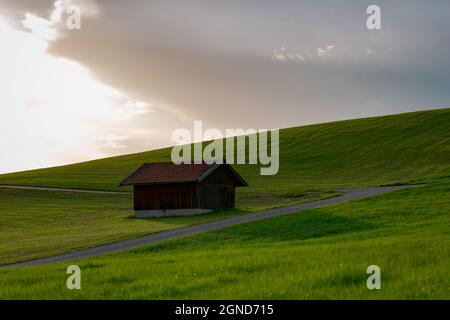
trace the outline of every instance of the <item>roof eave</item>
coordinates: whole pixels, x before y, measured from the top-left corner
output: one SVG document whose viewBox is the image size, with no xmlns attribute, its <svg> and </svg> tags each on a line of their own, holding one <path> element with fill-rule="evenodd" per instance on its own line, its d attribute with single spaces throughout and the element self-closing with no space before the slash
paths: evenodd
<svg viewBox="0 0 450 320">
<path fill-rule="evenodd" d="M 160 185 L 177 184 L 194 183 L 198 183 L 198 180 L 188 180 L 186 181 L 177 181 L 159 182 L 150 182 L 134 183 L 130 183 L 124 184 L 121 186 L 136 186 L 155 185 Z"/>
<path fill-rule="evenodd" d="M 131 177 L 135 175 L 140 171 L 146 166 L 149 164 L 146 162 L 143 164 L 137 169 L 119 183 L 119 186 L 125 186 L 134 185 L 131 183 L 127 183 L 125 182 L 131 178 Z"/>
</svg>

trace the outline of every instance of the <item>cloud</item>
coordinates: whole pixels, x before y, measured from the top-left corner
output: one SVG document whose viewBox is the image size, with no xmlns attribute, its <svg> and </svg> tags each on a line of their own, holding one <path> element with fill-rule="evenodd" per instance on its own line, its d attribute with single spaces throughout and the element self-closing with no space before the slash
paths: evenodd
<svg viewBox="0 0 450 320">
<path fill-rule="evenodd" d="M 317 50 L 317 56 L 321 58 L 328 56 L 329 56 L 333 53 L 331 52 L 337 47 L 334 45 L 328 45 L 328 46 L 321 48 L 323 47 L 319 47 Z"/>
<path fill-rule="evenodd" d="M 302 53 L 294 52 L 289 50 L 285 47 L 276 48 L 271 56 L 271 60 L 282 62 L 295 61 L 313 61 L 316 55 L 319 58 L 324 58 L 328 56 L 332 56 L 333 52 L 336 47 L 335 45 L 330 45 L 318 48 L 315 55 L 310 53 Z"/>
<path fill-rule="evenodd" d="M 79 63 L 66 58 L 51 56 L 47 51 L 50 43 L 56 39 L 49 35 L 52 28 L 51 20 L 27 15 L 26 21 L 30 24 L 31 32 L 15 31 L 0 17 L 0 41 L 2 45 L 0 56 L 0 86 L 2 90 L 0 97 L 0 147 L 2 151 L 0 172 L 7 172 L 61 164 L 114 155 L 120 152 L 129 153 L 170 144 L 170 139 L 159 136 L 158 128 L 162 129 L 170 123 L 181 123 L 174 114 L 161 110 L 147 102 L 139 100 L 113 87 L 104 84 L 93 77 L 90 71 Z M 159 119 L 150 117 L 155 112 Z"/>
<path fill-rule="evenodd" d="M 142 115 L 151 112 L 151 105 L 145 102 L 139 101 L 128 101 L 125 105 L 124 109 L 125 113 L 129 116 Z"/>
<path fill-rule="evenodd" d="M 58 38 L 61 34 L 62 29 L 66 27 L 64 17 L 69 14 L 69 9 L 74 6 L 77 6 L 82 14 L 83 18 L 91 18 L 99 14 L 99 9 L 92 0 L 56 0 L 53 5 L 53 9 L 47 17 L 42 17 L 30 12 L 25 12 L 25 17 L 22 21 L 24 28 L 29 29 L 34 34 L 43 40 L 52 41 Z"/>
<path fill-rule="evenodd" d="M 57 31 L 53 27 L 53 23 L 50 21 L 32 14 L 30 13 L 26 13 L 25 18 L 22 22 L 25 28 L 31 30 L 31 32 L 39 37 L 39 38 L 47 40 L 52 40 L 56 39 L 57 35 Z"/>
<path fill-rule="evenodd" d="M 117 149 L 122 149 L 127 147 L 124 143 L 129 137 L 126 135 L 118 135 L 113 133 L 109 133 L 101 138 L 99 140 L 103 147 Z"/>
<path fill-rule="evenodd" d="M 450 93 L 443 84 L 450 83 L 449 45 L 446 32 L 450 27 L 450 3 L 428 4 L 417 1 L 412 4 L 404 1 L 382 2 L 389 7 L 390 18 L 389 32 L 368 32 L 361 16 L 365 11 L 364 4 L 330 1 L 319 3 L 315 1 L 207 0 L 134 0 L 132 5 L 125 0 L 91 1 L 97 7 L 97 15 L 82 15 L 82 30 L 71 31 L 64 27 L 64 15 L 55 11 L 54 0 L 2 0 L 0 11 L 22 36 L 37 46 L 30 51 L 26 45 L 14 45 L 2 38 L 0 55 L 2 62 L 3 92 L 13 91 L 16 104 L 4 103 L 6 94 L 0 95 L 3 120 L 15 116 L 5 124 L 16 133 L 0 138 L 1 145 L 10 144 L 9 151 L 17 154 L 7 161 L 13 166 L 15 161 L 40 154 L 44 158 L 40 163 L 74 160 L 143 150 L 169 144 L 172 129 L 191 126 L 194 119 L 204 120 L 205 126 L 220 128 L 271 128 L 413 110 L 418 107 L 448 105 Z M 31 142 L 37 134 L 23 134 L 18 129 L 28 117 L 40 120 L 29 126 L 43 136 L 40 150 L 48 150 L 49 145 L 61 147 L 40 153 L 32 146 L 20 158 L 13 145 L 26 145 L 25 135 Z M 127 138 L 119 143 L 127 147 L 115 149 L 97 140 L 110 134 Z M 404 15 L 405 3 L 413 15 L 420 15 L 426 9 L 427 15 L 421 24 L 412 24 L 409 15 Z M 30 22 L 26 31 L 20 22 L 25 19 L 25 12 L 45 20 Z M 25 104 L 29 110 L 47 110 L 50 116 L 24 112 Z M 19 84 L 34 82 L 36 89 L 25 89 Z M 117 95 L 105 92 L 101 87 L 111 88 Z M 96 97 L 86 101 L 80 101 L 84 95 Z M 364 48 L 371 48 L 373 54 L 367 55 Z M 139 106 L 138 101 L 146 103 L 151 107 Z M 84 94 L 76 92 L 79 85 Z M 40 60 L 51 61 L 49 66 Z M 38 131 L 40 122 L 44 130 Z M 62 130 L 69 127 L 70 134 Z M 301 67 L 291 67 L 295 63 Z"/>
<path fill-rule="evenodd" d="M 116 121 L 112 115 L 113 106 L 129 99 L 126 95 L 91 78 L 88 71 L 78 63 L 66 59 L 49 56 L 46 52 L 48 43 L 39 31 L 30 33 L 11 30 L 6 24 L 0 24 L 0 39 L 2 46 L 0 65 L 0 86 L 2 90 L 0 97 L 0 147 L 2 151 L 1 166 L 2 172 L 70 162 L 74 160 L 99 157 L 105 155 L 91 143 L 92 136 L 101 135 L 105 128 L 101 125 L 97 126 L 92 124 L 103 122 L 110 123 Z"/>
<path fill-rule="evenodd" d="M 271 57 L 272 60 L 281 61 L 303 61 L 306 59 L 305 58 L 302 54 L 298 53 L 291 52 L 285 47 L 281 47 L 275 49 Z"/>
</svg>

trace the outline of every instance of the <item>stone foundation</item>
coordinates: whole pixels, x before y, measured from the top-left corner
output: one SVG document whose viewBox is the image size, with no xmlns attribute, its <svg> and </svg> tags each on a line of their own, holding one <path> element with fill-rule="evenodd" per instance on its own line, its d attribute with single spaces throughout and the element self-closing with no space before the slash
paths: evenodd
<svg viewBox="0 0 450 320">
<path fill-rule="evenodd" d="M 202 209 L 198 208 L 196 209 L 178 209 L 156 210 L 139 210 L 134 212 L 136 218 L 154 218 L 161 217 L 182 216 L 190 216 L 199 215 L 212 212 L 214 210 L 210 209 Z"/>
</svg>

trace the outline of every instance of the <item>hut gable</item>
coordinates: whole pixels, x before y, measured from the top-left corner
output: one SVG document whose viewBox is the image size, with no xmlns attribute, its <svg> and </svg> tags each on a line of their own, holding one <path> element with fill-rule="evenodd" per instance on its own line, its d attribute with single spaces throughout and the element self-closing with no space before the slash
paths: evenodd
<svg viewBox="0 0 450 320">
<path fill-rule="evenodd" d="M 208 183 L 223 184 L 230 185 L 241 186 L 247 185 L 238 174 L 234 171 L 231 166 L 226 165 L 220 166 L 216 167 L 203 178 L 200 179 L 200 182 Z"/>
</svg>

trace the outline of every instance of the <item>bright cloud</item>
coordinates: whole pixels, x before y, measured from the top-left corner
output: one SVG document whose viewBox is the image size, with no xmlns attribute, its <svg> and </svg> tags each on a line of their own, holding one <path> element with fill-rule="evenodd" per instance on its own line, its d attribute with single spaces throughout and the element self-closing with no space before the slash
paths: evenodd
<svg viewBox="0 0 450 320">
<path fill-rule="evenodd" d="M 290 50 L 283 46 L 279 48 L 276 48 L 271 56 L 271 60 L 282 62 L 293 61 L 299 61 L 312 60 L 316 57 L 320 58 L 324 58 L 332 55 L 334 50 L 337 47 L 334 45 L 330 45 L 318 48 L 315 55 L 310 52 L 305 54 L 305 53 L 294 52 Z"/>
<path fill-rule="evenodd" d="M 138 115 L 142 115 L 151 112 L 152 105 L 149 104 L 145 102 L 139 101 L 129 101 L 125 104 L 124 108 L 122 108 L 128 117 Z"/>
<path fill-rule="evenodd" d="M 31 32 L 39 37 L 39 38 L 47 40 L 54 40 L 57 36 L 57 32 L 52 21 L 42 18 L 30 13 L 26 13 L 25 18 L 22 22 L 23 26 L 27 29 L 31 30 Z"/>
<path fill-rule="evenodd" d="M 92 78 L 88 70 L 76 62 L 51 56 L 46 53 L 48 42 L 56 35 L 52 21 L 27 14 L 23 24 L 30 29 L 31 33 L 15 31 L 9 28 L 7 24 L 0 19 L 0 40 L 2 47 L 0 54 L 0 86 L 2 90 L 0 97 L 0 141 L 2 172 L 59 164 L 68 162 L 100 157 L 108 155 L 107 149 L 125 149 L 128 136 L 111 133 L 127 120 L 150 112 L 151 105 L 145 102 L 131 100 L 121 92 L 105 85 Z M 101 149 L 96 137 L 104 137 Z M 59 19 L 53 14 L 54 22 Z"/>
<path fill-rule="evenodd" d="M 290 52 L 287 48 L 283 46 L 284 47 L 276 48 L 274 51 L 271 57 L 272 60 L 281 61 L 303 61 L 306 59 L 305 58 L 302 54 L 298 53 Z"/>
<path fill-rule="evenodd" d="M 126 146 L 125 142 L 129 137 L 126 135 L 119 135 L 112 133 L 110 133 L 99 139 L 100 143 L 103 144 L 104 147 L 118 149 L 126 148 Z"/>
<path fill-rule="evenodd" d="M 331 55 L 332 51 L 335 49 L 335 45 L 329 45 L 323 48 L 321 47 L 317 49 L 317 56 L 322 58 L 327 56 Z"/>
<path fill-rule="evenodd" d="M 22 22 L 24 28 L 31 30 L 32 33 L 43 40 L 51 41 L 56 39 L 60 34 L 58 31 L 59 28 L 65 27 L 65 22 L 63 18 L 68 13 L 71 6 L 79 6 L 84 18 L 90 17 L 98 15 L 98 9 L 92 0 L 58 0 L 54 2 L 54 7 L 48 18 L 40 17 L 29 12 L 25 13 L 25 18 Z"/>
</svg>

